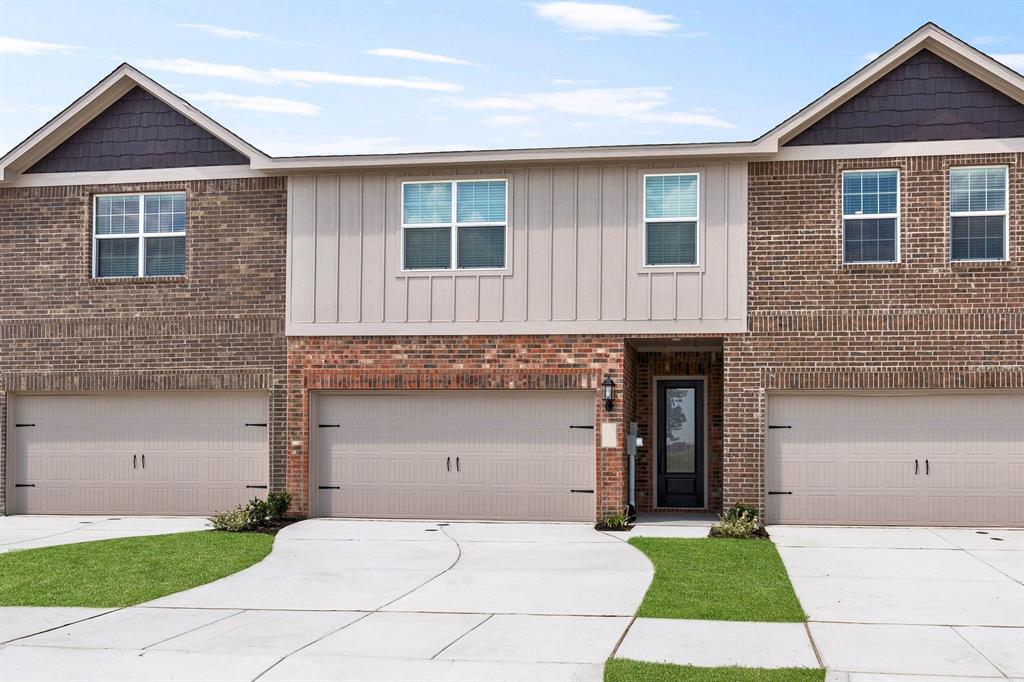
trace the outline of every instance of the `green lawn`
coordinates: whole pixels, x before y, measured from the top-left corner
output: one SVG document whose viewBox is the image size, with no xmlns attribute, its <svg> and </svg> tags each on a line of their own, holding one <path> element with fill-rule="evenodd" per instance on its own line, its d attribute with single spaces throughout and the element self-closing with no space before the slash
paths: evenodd
<svg viewBox="0 0 1024 682">
<path fill-rule="evenodd" d="M 631 538 L 630 543 L 645 553 L 655 566 L 655 576 L 636 615 L 640 617 L 769 622 L 802 622 L 806 619 L 781 560 L 773 544 L 766 540 L 641 538 Z"/>
<path fill-rule="evenodd" d="M 825 677 L 825 669 L 786 668 L 782 669 L 771 669 L 728 667 L 705 668 L 657 663 L 650 663 L 625 659 L 612 659 L 607 662 L 604 675 L 605 682 L 822 682 Z"/>
<path fill-rule="evenodd" d="M 0 606 L 50 606 L 121 607 L 135 604 L 210 582 L 243 569 L 263 559 L 271 550 L 274 538 L 267 534 L 201 531 L 163 535 L 123 538 L 16 551 L 0 555 Z"/>
</svg>

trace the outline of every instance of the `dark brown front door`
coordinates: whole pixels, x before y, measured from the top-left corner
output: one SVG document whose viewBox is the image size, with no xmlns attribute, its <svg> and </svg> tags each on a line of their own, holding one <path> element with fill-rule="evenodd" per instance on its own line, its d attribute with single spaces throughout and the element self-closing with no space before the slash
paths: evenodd
<svg viewBox="0 0 1024 682">
<path fill-rule="evenodd" d="M 704 382 L 700 380 L 666 380 L 657 382 L 657 423 L 658 507 L 691 507 L 702 508 L 704 504 Z"/>
</svg>

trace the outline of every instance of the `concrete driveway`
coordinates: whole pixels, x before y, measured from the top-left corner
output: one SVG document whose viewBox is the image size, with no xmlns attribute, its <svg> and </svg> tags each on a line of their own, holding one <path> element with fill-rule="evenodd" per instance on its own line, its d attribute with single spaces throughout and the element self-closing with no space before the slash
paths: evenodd
<svg viewBox="0 0 1024 682">
<path fill-rule="evenodd" d="M 210 523 L 203 517 L 145 517 L 133 516 L 119 517 L 16 515 L 0 517 L 0 553 L 16 550 L 133 536 L 152 535 L 209 529 Z"/>
<path fill-rule="evenodd" d="M 880 675 L 923 676 L 916 679 L 989 679 L 1024 678 L 1024 530 L 916 528 L 850 528 L 778 526 L 768 528 L 787 568 L 797 594 L 810 619 L 809 631 L 832 680 L 856 682 L 881 680 Z M 915 677 L 899 678 L 914 682 Z"/>
<path fill-rule="evenodd" d="M 272 554 L 260 564 L 211 584 L 124 610 L 3 609 L 0 613 L 8 643 L 0 651 L 0 679 L 5 680 L 229 680 L 601 680 L 604 663 L 628 625 L 652 577 L 652 567 L 644 555 L 627 544 L 582 524 L 521 524 L 390 522 L 316 519 L 289 526 L 278 535 Z"/>
</svg>

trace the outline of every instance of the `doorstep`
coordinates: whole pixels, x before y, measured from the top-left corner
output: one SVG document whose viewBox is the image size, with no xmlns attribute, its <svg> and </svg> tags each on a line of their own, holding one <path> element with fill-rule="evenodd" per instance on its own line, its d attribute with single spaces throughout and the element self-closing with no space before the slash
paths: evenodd
<svg viewBox="0 0 1024 682">
<path fill-rule="evenodd" d="M 652 512 L 639 514 L 632 529 L 627 533 L 623 533 L 626 539 L 633 537 L 695 538 L 707 537 L 710 528 L 718 519 L 715 515 L 706 513 L 688 513 Z"/>
</svg>

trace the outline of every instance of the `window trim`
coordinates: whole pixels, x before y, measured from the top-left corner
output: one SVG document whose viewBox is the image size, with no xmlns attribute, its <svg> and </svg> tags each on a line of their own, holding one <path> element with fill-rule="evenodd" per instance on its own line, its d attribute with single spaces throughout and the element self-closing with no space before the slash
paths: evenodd
<svg viewBox="0 0 1024 682">
<path fill-rule="evenodd" d="M 1009 229 L 1009 212 L 1010 190 L 1009 166 L 1004 164 L 950 166 L 947 170 L 947 192 L 948 202 L 947 207 L 948 229 L 948 259 L 950 264 L 963 263 L 992 263 L 1009 262 L 1010 258 L 1009 251 L 1010 234 Z M 980 170 L 1002 169 L 1004 174 L 1004 208 L 1000 211 L 961 211 L 953 212 L 952 207 L 952 171 L 957 170 Z M 975 258 L 953 259 L 953 239 L 952 230 L 953 218 L 960 217 L 990 217 L 993 216 L 1003 216 L 1003 258 Z"/>
<path fill-rule="evenodd" d="M 901 238 L 902 234 L 901 216 L 902 202 L 902 169 L 897 167 L 886 167 L 884 168 L 864 168 L 844 169 L 840 176 L 840 241 L 842 264 L 846 266 L 877 265 L 889 265 L 900 264 L 902 260 Z M 862 173 L 868 172 L 896 172 L 896 213 L 874 214 L 845 214 L 845 178 L 847 174 Z M 855 261 L 847 261 L 845 245 L 845 223 L 847 219 L 854 220 L 887 219 L 895 219 L 894 233 L 895 251 L 893 260 Z"/>
<path fill-rule="evenodd" d="M 418 274 L 469 272 L 503 272 L 509 270 L 509 228 L 510 222 L 509 177 L 464 177 L 447 179 L 443 178 L 402 181 L 400 189 L 400 221 L 399 225 L 400 237 L 400 274 Z M 459 182 L 500 182 L 505 184 L 505 222 L 457 222 L 458 197 L 457 192 Z M 406 224 L 404 211 L 405 207 L 404 197 L 406 185 L 429 184 L 442 184 L 449 183 L 452 189 L 451 216 L 451 223 L 426 223 Z M 503 265 L 499 267 L 458 267 L 458 227 L 504 227 L 503 254 Z M 428 228 L 444 228 L 451 228 L 450 241 L 450 262 L 447 268 L 407 268 L 405 258 L 405 234 L 407 229 Z"/>
<path fill-rule="evenodd" d="M 641 192 L 642 214 L 641 232 L 642 232 L 641 247 L 642 269 L 702 269 L 701 236 L 703 226 L 701 209 L 703 184 L 700 171 L 681 171 L 679 172 L 643 173 L 641 180 Z M 646 191 L 646 185 L 648 177 L 677 177 L 679 176 L 692 176 L 696 178 L 697 188 L 696 217 L 692 218 L 648 218 L 647 214 Z M 680 222 L 695 222 L 695 243 L 694 247 L 695 263 L 677 264 L 648 264 L 647 242 L 648 234 L 647 223 L 678 223 Z"/>
<path fill-rule="evenodd" d="M 92 266 L 91 275 L 92 279 L 108 280 L 121 279 L 156 279 L 179 278 L 186 276 L 188 260 L 187 252 L 188 214 L 188 193 L 184 190 L 167 190 L 163 191 L 141 192 L 99 193 L 93 195 L 92 208 Z M 139 220 L 137 233 L 99 235 L 96 231 L 98 216 L 98 200 L 102 197 L 120 197 L 139 196 Z M 145 197 L 150 195 L 185 194 L 185 230 L 178 232 L 145 234 Z M 182 237 L 186 239 L 186 273 L 170 275 L 145 275 L 145 241 L 150 238 Z M 102 276 L 98 274 L 98 242 L 107 239 L 139 239 L 138 260 L 138 275 L 128 275 Z"/>
</svg>

